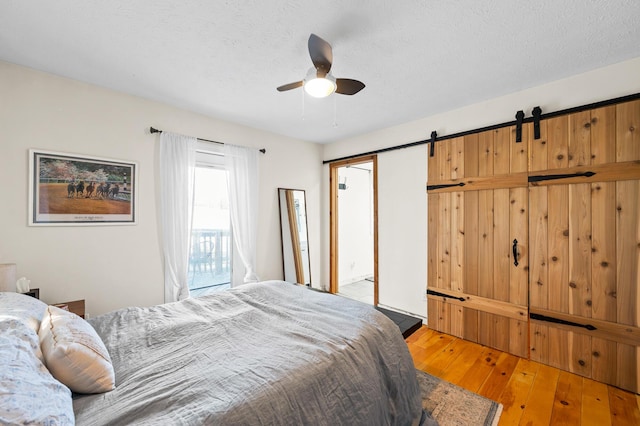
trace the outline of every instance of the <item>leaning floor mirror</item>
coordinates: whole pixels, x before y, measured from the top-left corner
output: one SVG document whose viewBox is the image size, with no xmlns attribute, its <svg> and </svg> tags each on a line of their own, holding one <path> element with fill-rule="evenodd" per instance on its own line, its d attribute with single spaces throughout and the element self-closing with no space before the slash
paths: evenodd
<svg viewBox="0 0 640 426">
<path fill-rule="evenodd" d="M 305 190 L 278 188 L 281 224 L 282 244 L 284 275 L 284 280 L 290 282 L 311 286 L 311 279 L 309 255 Z"/>
</svg>

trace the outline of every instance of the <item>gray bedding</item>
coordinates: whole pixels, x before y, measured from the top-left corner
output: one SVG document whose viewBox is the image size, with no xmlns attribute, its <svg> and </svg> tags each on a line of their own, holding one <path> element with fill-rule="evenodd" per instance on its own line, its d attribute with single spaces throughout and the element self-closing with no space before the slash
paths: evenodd
<svg viewBox="0 0 640 426">
<path fill-rule="evenodd" d="M 126 308 L 90 320 L 108 349 L 115 367 L 116 389 L 102 395 L 75 395 L 74 408 L 77 425 L 155 424 L 181 425 L 408 425 L 420 418 L 421 400 L 413 362 L 397 326 L 369 305 L 282 282 L 271 281 L 248 285 L 221 293 L 148 308 Z"/>
</svg>

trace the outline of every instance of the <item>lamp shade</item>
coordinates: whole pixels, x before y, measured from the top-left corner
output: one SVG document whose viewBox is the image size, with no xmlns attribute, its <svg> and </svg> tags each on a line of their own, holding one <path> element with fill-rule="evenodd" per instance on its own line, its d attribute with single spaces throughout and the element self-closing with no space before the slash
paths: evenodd
<svg viewBox="0 0 640 426">
<path fill-rule="evenodd" d="M 10 263 L 0 264 L 0 292 L 16 292 L 16 264 Z"/>
</svg>

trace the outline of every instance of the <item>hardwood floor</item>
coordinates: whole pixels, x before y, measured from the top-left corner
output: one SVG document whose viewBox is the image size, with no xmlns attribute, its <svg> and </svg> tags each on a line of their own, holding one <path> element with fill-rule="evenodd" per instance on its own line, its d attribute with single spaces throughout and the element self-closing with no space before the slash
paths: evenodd
<svg viewBox="0 0 640 426">
<path fill-rule="evenodd" d="M 498 425 L 598 425 L 640 425 L 640 396 L 564 371 L 435 331 L 424 326 L 406 339 L 416 367 L 424 371 L 503 404 L 503 412 Z"/>
</svg>

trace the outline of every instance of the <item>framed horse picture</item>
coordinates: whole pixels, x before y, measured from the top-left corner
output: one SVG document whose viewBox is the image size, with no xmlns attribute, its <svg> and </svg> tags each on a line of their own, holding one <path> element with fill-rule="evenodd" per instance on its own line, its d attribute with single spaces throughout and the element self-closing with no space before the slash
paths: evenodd
<svg viewBox="0 0 640 426">
<path fill-rule="evenodd" d="M 131 225 L 136 223 L 137 175 L 138 170 L 137 163 L 125 161 L 81 155 L 31 149 L 29 155 L 29 226 Z"/>
</svg>

